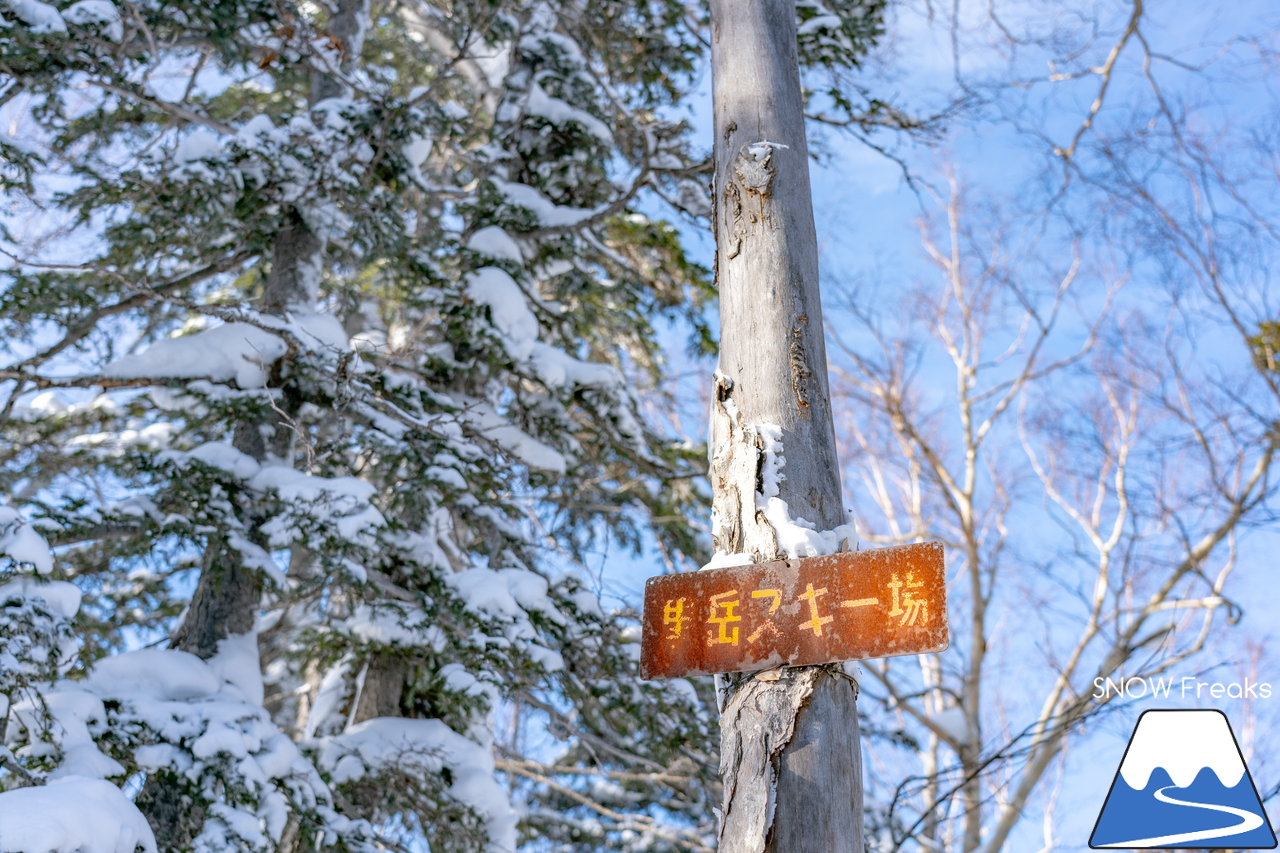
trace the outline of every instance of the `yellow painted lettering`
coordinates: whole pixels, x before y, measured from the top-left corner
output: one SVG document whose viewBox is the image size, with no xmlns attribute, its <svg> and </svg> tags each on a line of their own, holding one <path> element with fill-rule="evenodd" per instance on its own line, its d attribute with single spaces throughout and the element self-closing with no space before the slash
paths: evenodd
<svg viewBox="0 0 1280 853">
<path fill-rule="evenodd" d="M 683 612 L 685 601 L 684 597 L 667 601 L 664 607 L 664 625 L 671 626 L 671 630 L 665 639 L 679 639 L 685 622 L 689 621 L 688 617 L 683 616 Z"/>
<path fill-rule="evenodd" d="M 806 592 L 799 596 L 799 600 L 807 600 L 809 604 L 809 610 L 811 618 L 801 625 L 801 629 L 812 630 L 816 636 L 822 636 L 822 626 L 833 621 L 834 617 L 828 616 L 823 617 L 819 615 L 817 598 L 826 594 L 828 590 L 824 587 L 816 591 L 811 582 L 807 587 Z"/>
<path fill-rule="evenodd" d="M 707 622 L 718 626 L 718 631 L 709 632 L 708 639 L 708 645 L 721 644 L 738 645 L 739 629 L 736 625 L 730 629 L 730 623 L 741 622 L 741 617 L 734 613 L 735 608 L 740 605 L 740 600 L 726 601 L 722 600 L 739 594 L 736 589 L 710 597 L 709 616 Z"/>
</svg>

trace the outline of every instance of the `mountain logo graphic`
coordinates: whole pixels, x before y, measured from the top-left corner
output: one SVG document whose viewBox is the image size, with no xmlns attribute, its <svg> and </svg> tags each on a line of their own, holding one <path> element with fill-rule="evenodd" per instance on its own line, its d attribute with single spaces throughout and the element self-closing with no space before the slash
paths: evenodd
<svg viewBox="0 0 1280 853">
<path fill-rule="evenodd" d="M 1217 710 L 1149 710 L 1141 714 L 1089 841 L 1090 849 L 1192 848 L 1275 849 L 1277 841 L 1225 714 Z"/>
</svg>

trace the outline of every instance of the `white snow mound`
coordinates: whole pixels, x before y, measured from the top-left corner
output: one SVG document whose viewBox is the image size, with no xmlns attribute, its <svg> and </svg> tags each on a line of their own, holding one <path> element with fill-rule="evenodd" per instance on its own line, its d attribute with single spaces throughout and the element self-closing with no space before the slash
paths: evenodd
<svg viewBox="0 0 1280 853">
<path fill-rule="evenodd" d="M 109 378 L 127 379 L 146 378 L 206 378 L 216 382 L 235 381 L 240 388 L 257 388 L 265 386 L 267 375 L 265 367 L 281 357 L 288 348 L 280 337 L 251 324 L 236 322 L 222 325 L 195 334 L 159 341 L 139 354 L 126 356 L 107 365 L 100 375 Z"/>
<path fill-rule="evenodd" d="M 142 649 L 105 658 L 97 662 L 85 685 L 92 692 L 105 698 L 126 699 L 140 694 L 152 698 L 171 701 L 186 701 L 210 696 L 218 692 L 221 681 L 207 663 L 193 654 L 172 649 Z"/>
<path fill-rule="evenodd" d="M 27 787 L 0 794 L 0 849 L 8 853 L 134 853 L 139 845 L 148 853 L 157 853 L 154 835 L 144 816 L 115 785 L 105 781 L 80 777 L 67 777 L 39 787 Z"/>
<path fill-rule="evenodd" d="M 20 563 L 31 563 L 39 574 L 47 574 L 52 571 L 53 565 L 52 555 L 48 545 L 35 529 L 16 509 L 0 505 L 0 555 L 7 556 Z"/>
<path fill-rule="evenodd" d="M 57 581 L 43 583 L 29 577 L 23 577 L 0 586 L 0 603 L 14 599 L 37 598 L 43 601 L 48 612 L 67 619 L 74 618 L 80 608 L 81 592 L 73 583 Z"/>
<path fill-rule="evenodd" d="M 1125 782 L 1135 790 L 1144 790 L 1154 769 L 1161 766 L 1168 772 L 1174 784 L 1179 787 L 1190 786 L 1200 770 L 1209 767 L 1225 787 L 1233 787 L 1240 781 L 1246 770 L 1225 716 L 1216 710 L 1177 710 L 1173 711 L 1147 711 L 1140 719 L 1120 769 Z"/>
</svg>

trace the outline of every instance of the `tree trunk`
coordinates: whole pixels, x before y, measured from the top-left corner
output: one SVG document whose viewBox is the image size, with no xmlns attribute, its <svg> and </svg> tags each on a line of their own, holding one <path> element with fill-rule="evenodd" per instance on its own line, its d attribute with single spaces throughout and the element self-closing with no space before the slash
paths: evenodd
<svg viewBox="0 0 1280 853">
<path fill-rule="evenodd" d="M 261 594 L 262 579 L 258 571 L 245 566 L 238 552 L 228 547 L 219 537 L 210 541 L 201 576 L 184 620 L 171 639 L 169 647 L 190 652 L 207 660 L 217 654 L 219 642 L 232 635 L 241 635 L 252 631 Z M 273 245 L 272 267 L 268 275 L 261 305 L 263 312 L 282 316 L 290 310 L 314 310 L 324 243 L 306 224 L 298 210 L 291 207 Z M 260 463 L 292 465 L 296 437 L 284 417 L 292 417 L 300 407 L 297 391 L 285 381 L 281 387 L 278 367 L 272 371 L 271 385 L 282 389 L 280 410 L 261 420 L 247 420 L 236 424 L 233 446 Z M 255 538 L 257 523 L 249 523 L 249 538 Z"/>
<path fill-rule="evenodd" d="M 406 674 L 406 661 L 403 655 L 394 651 L 382 651 L 371 654 L 366 664 L 365 673 L 351 718 L 352 724 L 379 717 L 400 717 L 400 705 Z"/>
<path fill-rule="evenodd" d="M 721 349 L 712 410 L 713 535 L 719 554 L 747 554 L 754 561 L 773 559 L 784 549 L 757 496 L 765 489 L 766 463 L 783 461 L 777 490 L 791 520 L 804 520 L 825 531 L 845 524 L 830 406 L 802 98 L 797 62 L 794 0 L 711 0 L 715 124 L 717 276 L 721 313 Z M 855 685 L 837 665 L 788 669 L 727 678 L 723 701 L 721 771 L 725 786 L 719 848 L 726 853 L 862 853 L 861 763 Z"/>
<path fill-rule="evenodd" d="M 207 661 L 217 655 L 222 640 L 252 632 L 261 598 L 263 579 L 257 570 L 245 566 L 239 553 L 215 537 L 208 544 L 201 576 L 184 620 L 171 638 L 170 648 L 191 652 Z M 314 312 L 317 301 L 326 241 L 311 228 L 299 207 L 289 206 L 273 245 L 271 263 L 259 309 L 265 313 L 282 316 L 290 312 Z M 180 780 L 159 774 L 149 777 L 136 801 L 153 828 L 159 851 L 166 853 L 187 848 L 203 824 L 203 810 L 190 801 Z M 269 385 L 282 391 L 278 410 L 261 420 L 247 420 L 236 424 L 233 446 L 261 463 L 292 465 L 296 438 L 289 421 L 299 411 L 302 402 L 296 390 L 275 366 Z M 361 50 L 368 23 L 369 0 L 339 0 L 327 27 L 335 53 L 330 58 L 334 67 L 342 70 Z M 316 71 L 311 80 L 311 103 L 344 95 L 347 86 L 332 74 Z M 249 519 L 247 538 L 256 539 L 258 522 Z M 388 679 L 379 671 L 380 698 L 393 689 L 381 683 Z"/>
<path fill-rule="evenodd" d="M 338 0 L 337 7 L 326 29 L 330 39 L 330 47 L 338 52 L 334 63 L 345 71 L 350 65 L 350 60 L 360 54 L 369 19 L 369 0 Z M 317 69 L 313 71 L 311 86 L 311 103 L 347 94 L 347 86 L 340 80 Z"/>
<path fill-rule="evenodd" d="M 232 635 L 246 634 L 253 629 L 256 612 L 261 596 L 261 579 L 257 570 L 245 566 L 238 553 L 228 548 L 220 538 L 213 538 L 207 548 L 204 565 L 194 594 L 183 621 L 170 639 L 170 648 L 192 653 L 206 661 L 218 654 L 220 642 Z"/>
<path fill-rule="evenodd" d="M 229 547 L 221 537 L 212 537 L 207 545 L 201 575 L 183 621 L 171 637 L 170 648 L 189 652 L 207 661 L 215 657 L 223 640 L 253 631 L 264 582 L 258 570 L 245 565 L 239 552 Z M 272 265 L 262 300 L 263 312 L 282 315 L 291 308 L 305 308 L 314 305 L 324 243 L 312 233 L 297 210 L 290 207 L 273 247 Z M 181 780 L 169 774 L 150 775 L 135 801 L 153 828 L 158 849 L 164 853 L 186 849 L 199 832 L 204 820 L 204 810 L 195 806 Z M 295 436 L 279 412 L 264 419 L 238 422 L 232 444 L 260 463 L 292 464 Z M 286 384 L 281 398 L 282 410 L 291 416 L 300 408 L 296 392 Z M 251 540 L 257 538 L 258 521 L 248 519 L 246 534 Z M 272 380 L 278 380 L 279 368 L 272 370 Z"/>
</svg>

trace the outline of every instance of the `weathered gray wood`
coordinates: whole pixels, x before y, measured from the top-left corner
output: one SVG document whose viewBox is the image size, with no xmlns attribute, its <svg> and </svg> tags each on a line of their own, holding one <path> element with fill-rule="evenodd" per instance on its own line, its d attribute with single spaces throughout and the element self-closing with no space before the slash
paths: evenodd
<svg viewBox="0 0 1280 853">
<path fill-rule="evenodd" d="M 733 383 L 716 394 L 722 404 L 731 399 L 747 423 L 766 423 L 780 426 L 788 460 L 780 497 L 789 504 L 792 513 L 828 530 L 844 522 L 830 406 L 818 279 L 816 235 L 813 218 L 801 91 L 797 67 L 794 4 L 791 0 L 712 0 L 713 113 L 715 122 L 717 272 L 722 328 L 719 371 Z M 760 146 L 766 142 L 788 147 Z"/>
<path fill-rule="evenodd" d="M 718 553 L 745 553 L 757 561 L 776 558 L 779 550 L 774 530 L 757 505 L 768 425 L 779 428 L 785 478 L 777 485 L 792 519 L 804 519 L 823 531 L 845 523 L 831 416 L 801 89 L 797 65 L 794 0 L 711 0 L 716 177 L 713 184 L 717 246 L 716 270 L 721 312 L 721 349 L 712 410 L 713 535 Z M 814 667 L 728 678 L 721 725 L 724 798 L 719 850 L 725 853 L 862 853 L 861 747 L 856 714 L 856 686 L 834 667 Z"/>
<path fill-rule="evenodd" d="M 795 736 L 799 708 L 807 704 L 820 671 L 816 666 L 777 670 L 743 681 L 721 712 L 721 775 L 724 788 L 719 850 L 729 853 L 746 850 L 762 850 L 769 832 L 776 792 L 771 783 L 782 761 L 782 752 Z"/>
<path fill-rule="evenodd" d="M 404 656 L 395 652 L 378 652 L 371 655 L 365 666 L 363 682 L 360 686 L 355 708 L 351 717 L 352 723 L 359 723 L 372 718 L 400 716 L 400 704 L 406 676 L 406 661 Z"/>
<path fill-rule="evenodd" d="M 860 734 L 856 708 L 857 686 L 837 667 L 829 667 L 817 678 L 807 704 L 801 708 L 793 735 L 781 755 L 780 778 L 787 783 L 778 785 L 776 793 L 776 814 L 790 816 L 790 820 L 776 820 L 768 849 L 776 851 L 861 851 L 863 847 L 863 809 Z"/>
<path fill-rule="evenodd" d="M 856 706 L 856 686 L 836 667 L 806 667 L 772 671 L 743 682 L 728 702 L 721 717 L 722 734 L 721 773 L 725 788 L 720 850 L 823 851 L 862 850 L 861 758 Z M 777 788 L 757 783 L 772 776 L 778 778 Z"/>
</svg>

